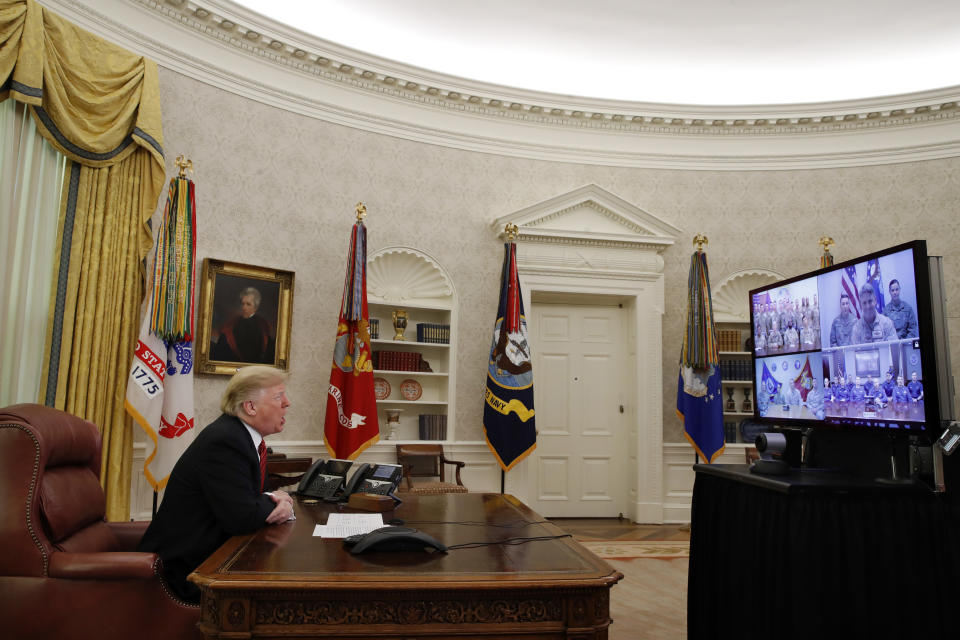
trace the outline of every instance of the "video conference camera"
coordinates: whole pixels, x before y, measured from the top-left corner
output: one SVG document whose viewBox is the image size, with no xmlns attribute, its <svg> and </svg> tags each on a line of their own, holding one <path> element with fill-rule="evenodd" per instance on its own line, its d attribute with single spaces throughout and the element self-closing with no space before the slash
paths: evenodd
<svg viewBox="0 0 960 640">
<path fill-rule="evenodd" d="M 750 473 L 770 475 L 785 475 L 789 470 L 789 463 L 783 459 L 783 455 L 787 448 L 787 439 L 784 434 L 767 432 L 759 434 L 755 441 L 755 446 L 761 457 L 750 465 Z"/>
</svg>

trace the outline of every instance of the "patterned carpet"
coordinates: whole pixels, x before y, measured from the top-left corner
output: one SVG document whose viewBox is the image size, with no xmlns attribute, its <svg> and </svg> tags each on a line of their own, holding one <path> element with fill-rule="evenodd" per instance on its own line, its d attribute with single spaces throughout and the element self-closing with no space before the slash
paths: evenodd
<svg viewBox="0 0 960 640">
<path fill-rule="evenodd" d="M 611 616 L 613 620 L 609 634 L 610 640 L 673 640 L 686 638 L 686 594 L 689 548 L 688 541 L 626 541 L 620 540 L 600 541 L 579 541 L 584 546 L 607 562 L 626 576 L 611 591 Z"/>
</svg>

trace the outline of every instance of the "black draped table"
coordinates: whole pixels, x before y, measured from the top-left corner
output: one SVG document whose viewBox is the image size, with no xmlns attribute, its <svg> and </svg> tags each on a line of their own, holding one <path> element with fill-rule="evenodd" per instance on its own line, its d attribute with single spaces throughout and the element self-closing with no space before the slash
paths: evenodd
<svg viewBox="0 0 960 640">
<path fill-rule="evenodd" d="M 693 496 L 688 591 L 688 638 L 953 638 L 960 637 L 960 621 L 954 613 L 960 606 L 960 518 L 951 502 L 920 484 L 891 484 L 824 471 L 794 471 L 784 476 L 751 475 L 745 465 L 697 465 Z"/>
</svg>

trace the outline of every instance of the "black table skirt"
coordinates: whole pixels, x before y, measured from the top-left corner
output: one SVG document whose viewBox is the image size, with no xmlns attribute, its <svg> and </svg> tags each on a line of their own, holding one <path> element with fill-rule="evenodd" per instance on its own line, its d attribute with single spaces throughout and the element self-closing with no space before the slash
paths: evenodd
<svg viewBox="0 0 960 640">
<path fill-rule="evenodd" d="M 960 599 L 960 552 L 960 530 L 953 508 L 939 496 L 923 490 L 829 489 L 820 478 L 815 490 L 805 491 L 801 479 L 792 491 L 753 485 L 742 467 L 731 465 L 728 474 L 698 470 L 693 494 L 688 592 L 688 638 L 699 638 L 960 638 Z"/>
</svg>

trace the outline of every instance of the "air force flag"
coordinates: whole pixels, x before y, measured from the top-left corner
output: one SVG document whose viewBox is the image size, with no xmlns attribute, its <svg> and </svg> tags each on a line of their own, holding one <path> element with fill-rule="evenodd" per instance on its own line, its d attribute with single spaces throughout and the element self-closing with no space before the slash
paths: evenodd
<svg viewBox="0 0 960 640">
<path fill-rule="evenodd" d="M 724 450 L 724 430 L 720 372 L 706 255 L 701 249 L 692 254 L 688 282 L 687 324 L 681 351 L 677 398 L 677 413 L 684 425 L 684 435 L 694 448 L 700 459 L 711 464 Z"/>
<path fill-rule="evenodd" d="M 503 470 L 507 472 L 536 448 L 532 364 L 517 270 L 515 244 L 508 242 L 505 246 L 505 255 L 502 273 L 499 305 L 488 359 L 483 422 L 487 442 Z"/>
<path fill-rule="evenodd" d="M 684 424 L 685 435 L 703 462 L 713 462 L 724 450 L 723 410 L 719 367 L 711 366 L 705 371 L 699 371 L 689 367 L 681 367 L 678 383 L 677 412 Z"/>
</svg>

